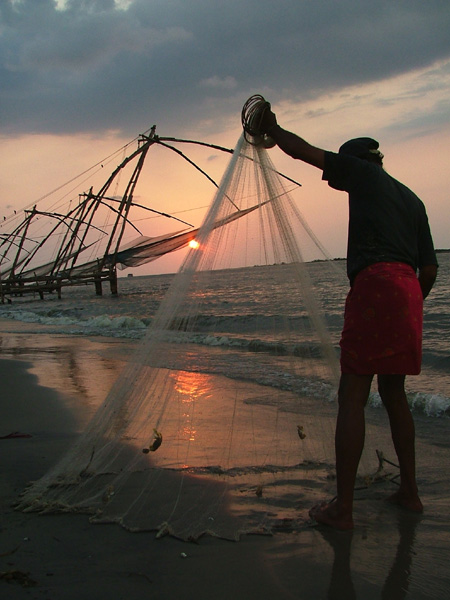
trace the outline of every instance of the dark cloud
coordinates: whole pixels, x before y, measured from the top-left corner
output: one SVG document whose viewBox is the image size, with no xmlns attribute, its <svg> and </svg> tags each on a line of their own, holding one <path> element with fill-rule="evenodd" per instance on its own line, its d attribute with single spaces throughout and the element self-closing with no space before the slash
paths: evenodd
<svg viewBox="0 0 450 600">
<path fill-rule="evenodd" d="M 169 135 L 208 131 L 229 118 L 251 93 L 263 92 L 275 102 L 285 98 L 304 99 L 351 84 L 374 81 L 429 65 L 450 55 L 450 12 L 447 1 L 374 2 L 366 0 L 352 0 L 312 2 L 308 0 L 230 0 L 210 4 L 202 0 L 135 0 L 121 5 L 113 0 L 68 0 L 63 10 L 52 0 L 1 0 L 0 7 L 0 126 L 4 135 L 32 132 L 66 133 L 70 132 L 116 130 L 132 135 L 157 123 L 159 133 Z"/>
</svg>

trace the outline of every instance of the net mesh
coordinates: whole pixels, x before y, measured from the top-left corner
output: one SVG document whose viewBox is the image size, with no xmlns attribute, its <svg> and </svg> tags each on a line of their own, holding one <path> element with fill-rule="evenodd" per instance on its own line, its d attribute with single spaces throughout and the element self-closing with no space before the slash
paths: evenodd
<svg viewBox="0 0 450 600">
<path fill-rule="evenodd" d="M 334 456 L 333 436 L 338 368 L 335 348 L 329 338 L 302 253 L 317 242 L 293 202 L 286 183 L 275 170 L 265 149 L 249 143 L 241 137 L 193 246 L 163 300 L 143 342 L 122 373 L 97 414 L 66 456 L 48 473 L 25 491 L 18 508 L 28 511 L 87 511 L 95 522 L 116 522 L 133 531 L 151 530 L 193 540 L 206 533 L 237 540 L 243 532 L 264 532 L 299 526 L 306 520 L 302 511 L 331 491 Z M 246 284 L 248 265 L 255 265 L 253 275 L 261 284 L 256 288 Z M 221 324 L 231 316 L 236 327 L 224 337 Z M 247 294 L 259 306 L 257 314 L 248 313 Z M 209 310 L 212 297 L 219 298 L 220 310 Z"/>
</svg>

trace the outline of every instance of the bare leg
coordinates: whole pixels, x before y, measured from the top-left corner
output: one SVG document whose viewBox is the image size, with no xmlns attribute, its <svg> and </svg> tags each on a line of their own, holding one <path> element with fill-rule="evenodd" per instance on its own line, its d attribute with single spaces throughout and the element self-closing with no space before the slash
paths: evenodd
<svg viewBox="0 0 450 600">
<path fill-rule="evenodd" d="M 370 390 L 373 375 L 357 375 L 344 373 L 341 377 L 339 392 L 339 408 L 335 436 L 337 491 L 337 499 L 329 504 L 319 505 L 311 509 L 310 516 L 320 523 L 329 525 L 338 529 L 353 529 L 353 499 L 355 482 L 358 466 L 364 445 L 365 431 L 365 418 L 364 411 Z"/>
<path fill-rule="evenodd" d="M 418 494 L 415 472 L 415 430 L 413 418 L 407 402 L 404 386 L 405 376 L 401 375 L 378 375 L 378 387 L 380 395 L 389 417 L 392 436 L 400 467 L 400 489 L 389 498 L 390 501 L 415 512 L 423 512 L 423 506 Z"/>
</svg>

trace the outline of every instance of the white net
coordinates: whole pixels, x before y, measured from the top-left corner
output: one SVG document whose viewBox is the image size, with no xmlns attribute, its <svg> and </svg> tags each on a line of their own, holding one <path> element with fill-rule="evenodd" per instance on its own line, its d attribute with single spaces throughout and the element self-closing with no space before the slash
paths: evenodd
<svg viewBox="0 0 450 600">
<path fill-rule="evenodd" d="M 118 522 L 130 530 L 154 530 L 193 540 L 206 532 L 235 540 L 244 532 L 263 532 L 300 526 L 305 522 L 304 510 L 329 492 L 334 461 L 333 436 L 336 404 L 337 354 L 324 325 L 302 251 L 315 240 L 292 201 L 285 182 L 275 170 L 265 149 L 249 144 L 242 135 L 196 241 L 159 308 L 146 337 L 83 435 L 55 468 L 25 491 L 19 508 L 27 511 L 88 511 L 96 522 Z M 225 320 L 227 336 L 222 335 Z"/>
</svg>

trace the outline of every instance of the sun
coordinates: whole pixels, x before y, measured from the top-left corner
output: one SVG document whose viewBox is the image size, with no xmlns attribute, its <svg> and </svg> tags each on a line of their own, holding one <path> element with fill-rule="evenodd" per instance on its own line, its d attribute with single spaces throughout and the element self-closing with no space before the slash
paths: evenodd
<svg viewBox="0 0 450 600">
<path fill-rule="evenodd" d="M 194 239 L 189 242 L 189 247 L 193 249 L 197 249 L 199 246 L 200 245 L 199 242 Z"/>
</svg>

